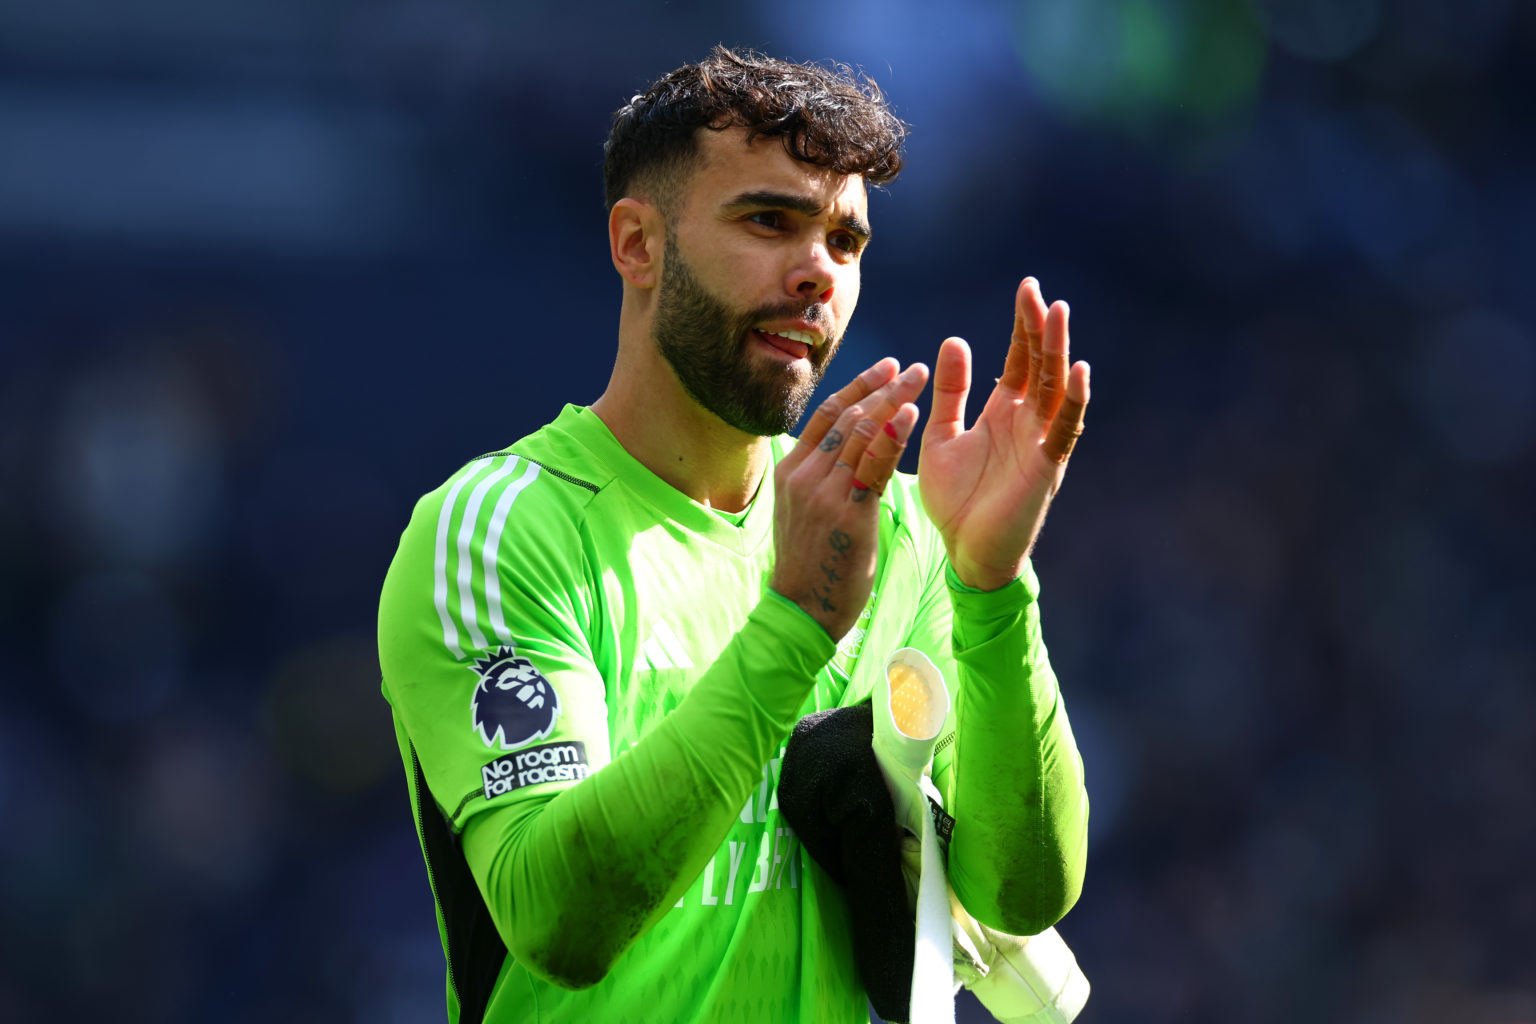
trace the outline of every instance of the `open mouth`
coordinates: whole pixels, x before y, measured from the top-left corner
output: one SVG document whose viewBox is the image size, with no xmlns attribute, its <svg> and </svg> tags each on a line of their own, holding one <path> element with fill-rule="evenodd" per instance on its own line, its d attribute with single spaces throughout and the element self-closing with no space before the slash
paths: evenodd
<svg viewBox="0 0 1536 1024">
<path fill-rule="evenodd" d="M 751 332 L 755 338 L 795 359 L 808 358 L 810 351 L 810 345 L 803 341 L 780 334 L 753 328 Z"/>
</svg>

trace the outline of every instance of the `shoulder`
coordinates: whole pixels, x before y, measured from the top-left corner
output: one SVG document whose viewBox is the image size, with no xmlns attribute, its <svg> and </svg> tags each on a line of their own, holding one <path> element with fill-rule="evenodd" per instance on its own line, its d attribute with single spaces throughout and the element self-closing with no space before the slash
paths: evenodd
<svg viewBox="0 0 1536 1024">
<path fill-rule="evenodd" d="M 415 589 L 422 583 L 433 589 L 461 569 L 469 570 L 484 562 L 553 569 L 555 564 L 580 557 L 580 535 L 590 506 L 612 480 L 612 474 L 567 432 L 559 428 L 564 417 L 509 446 L 484 453 L 469 460 L 416 502 L 385 583 L 386 594 L 395 585 Z M 527 552 L 528 559 L 515 557 L 518 552 Z"/>
<path fill-rule="evenodd" d="M 417 502 L 403 541 L 416 532 L 436 538 L 446 530 L 450 538 L 465 530 L 480 533 L 494 529 L 504 533 L 509 520 L 516 526 L 515 536 L 560 535 L 575 531 L 593 501 L 612 480 L 612 474 L 555 421 L 511 445 L 473 457 Z"/>
<path fill-rule="evenodd" d="M 380 651 L 414 650 L 424 642 L 433 648 L 444 647 L 459 658 L 503 633 L 512 615 L 527 617 L 530 609 L 565 623 L 581 622 L 589 606 L 590 577 L 582 534 L 588 510 L 608 482 L 601 465 L 558 429 L 559 420 L 510 446 L 475 456 L 418 500 L 384 580 L 380 600 Z"/>
</svg>

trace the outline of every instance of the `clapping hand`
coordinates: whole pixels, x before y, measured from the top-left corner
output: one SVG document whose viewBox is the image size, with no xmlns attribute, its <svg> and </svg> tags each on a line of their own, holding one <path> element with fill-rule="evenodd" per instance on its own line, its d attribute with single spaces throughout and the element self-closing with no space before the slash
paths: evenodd
<svg viewBox="0 0 1536 1024">
<path fill-rule="evenodd" d="M 886 488 L 919 415 L 913 402 L 927 382 L 928 368 L 915 363 L 899 374 L 896 359 L 881 360 L 821 405 L 811 417 L 795 446 L 775 467 L 775 566 L 769 586 L 797 604 L 822 625 L 832 639 L 840 639 L 855 623 L 871 592 L 878 550 L 879 502 L 874 499 Z"/>
<path fill-rule="evenodd" d="M 935 363 L 933 410 L 923 435 L 918 472 L 923 506 L 945 541 L 951 565 L 964 584 L 984 590 L 995 590 L 1017 577 L 1037 537 L 1049 504 L 1062 483 L 1072 449 L 1082 429 L 1089 395 L 1089 365 L 1082 361 L 1068 367 L 1068 305 L 1058 300 L 1047 309 L 1037 280 L 1027 276 L 1018 287 L 1012 340 L 1002 372 L 974 426 L 965 430 L 965 407 L 971 384 L 971 351 L 961 338 L 945 339 Z"/>
</svg>

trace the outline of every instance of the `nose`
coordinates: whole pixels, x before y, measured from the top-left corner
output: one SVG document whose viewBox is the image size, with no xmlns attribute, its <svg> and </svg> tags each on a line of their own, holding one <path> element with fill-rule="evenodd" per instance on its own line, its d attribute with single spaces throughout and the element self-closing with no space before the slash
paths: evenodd
<svg viewBox="0 0 1536 1024">
<path fill-rule="evenodd" d="M 800 257 L 788 273 L 786 280 L 786 288 L 789 294 L 801 299 L 813 299 L 822 303 L 829 302 L 836 288 L 837 266 L 825 244 L 819 241 L 800 251 Z"/>
</svg>

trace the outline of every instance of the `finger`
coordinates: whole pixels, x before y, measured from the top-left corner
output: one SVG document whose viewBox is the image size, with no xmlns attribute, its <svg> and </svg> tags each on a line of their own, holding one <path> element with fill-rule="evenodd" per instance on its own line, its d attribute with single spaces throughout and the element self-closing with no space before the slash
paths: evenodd
<svg viewBox="0 0 1536 1024">
<path fill-rule="evenodd" d="M 853 381 L 821 403 L 802 432 L 796 445 L 782 462 L 789 464 L 789 470 L 793 468 L 820 445 L 826 434 L 844 411 L 896 377 L 900 365 L 894 358 L 886 357 L 859 374 Z"/>
<path fill-rule="evenodd" d="M 971 352 L 966 342 L 959 338 L 948 338 L 941 345 L 935 365 L 933 402 L 929 422 L 924 431 L 924 442 L 950 440 L 964 432 L 965 407 L 971 383 Z"/>
<path fill-rule="evenodd" d="M 1069 305 L 1064 301 L 1058 301 L 1051 306 L 1047 317 L 1041 364 L 1039 370 L 1039 390 L 1036 407 L 1041 422 L 1050 423 L 1061 405 L 1065 388 L 1068 365 L 1068 329 Z"/>
<path fill-rule="evenodd" d="M 875 429 L 886 421 L 900 405 L 916 397 L 927 382 L 928 370 L 924 364 L 915 363 L 857 403 L 844 410 L 822 437 L 820 445 L 802 457 L 802 463 L 812 473 L 828 473 L 839 460 L 847 461 L 851 467 L 857 464 L 854 460 L 846 458 L 843 452 L 861 419 L 873 419 Z"/>
<path fill-rule="evenodd" d="M 867 417 L 863 404 L 855 404 L 844 410 L 823 437 L 817 448 L 806 456 L 804 463 L 811 471 L 827 472 L 842 460 L 842 452 L 857 425 Z"/>
<path fill-rule="evenodd" d="M 834 465 L 828 475 L 832 487 L 846 493 L 850 487 L 859 487 L 856 470 L 872 442 L 880 435 L 881 421 L 866 415 L 855 424 Z"/>
<path fill-rule="evenodd" d="M 913 363 L 896 378 L 873 393 L 860 404 L 865 410 L 868 417 L 875 420 L 877 427 L 889 420 L 901 406 L 913 401 L 919 396 L 928 379 L 928 367 L 921 363 Z"/>
<path fill-rule="evenodd" d="M 919 411 L 916 405 L 908 403 L 902 406 L 883 426 L 880 433 L 869 446 L 859 464 L 855 474 L 854 487 L 859 490 L 877 495 L 883 493 L 897 467 L 918 419 Z M 863 500 L 855 493 L 854 500 Z"/>
<path fill-rule="evenodd" d="M 1089 386 L 1090 370 L 1088 362 L 1079 361 L 1072 368 L 1065 390 L 1065 395 L 1042 444 L 1042 449 L 1047 459 L 1059 464 L 1067 462 L 1076 443 L 1084 428 L 1085 413 L 1090 391 Z"/>
<path fill-rule="evenodd" d="M 1038 352 L 1040 344 L 1041 327 L 1044 317 L 1038 282 L 1034 277 L 1026 277 L 1020 284 L 1016 294 L 1015 315 L 1013 333 L 1002 376 L 997 381 L 1001 388 L 1024 393 L 1038 370 Z"/>
<path fill-rule="evenodd" d="M 1022 288 L 1018 313 L 1022 320 L 1028 347 L 1029 367 L 1027 385 L 1024 389 L 1026 400 L 1038 401 L 1043 341 L 1047 312 L 1038 280 L 1030 278 L 1028 288 Z"/>
<path fill-rule="evenodd" d="M 822 403 L 815 412 L 800 436 L 799 441 L 785 461 L 792 459 L 797 462 L 820 444 L 827 432 L 847 408 L 863 399 L 876 389 L 887 383 L 897 375 L 899 364 L 894 358 L 886 357 L 859 374 L 847 385 Z"/>
</svg>

